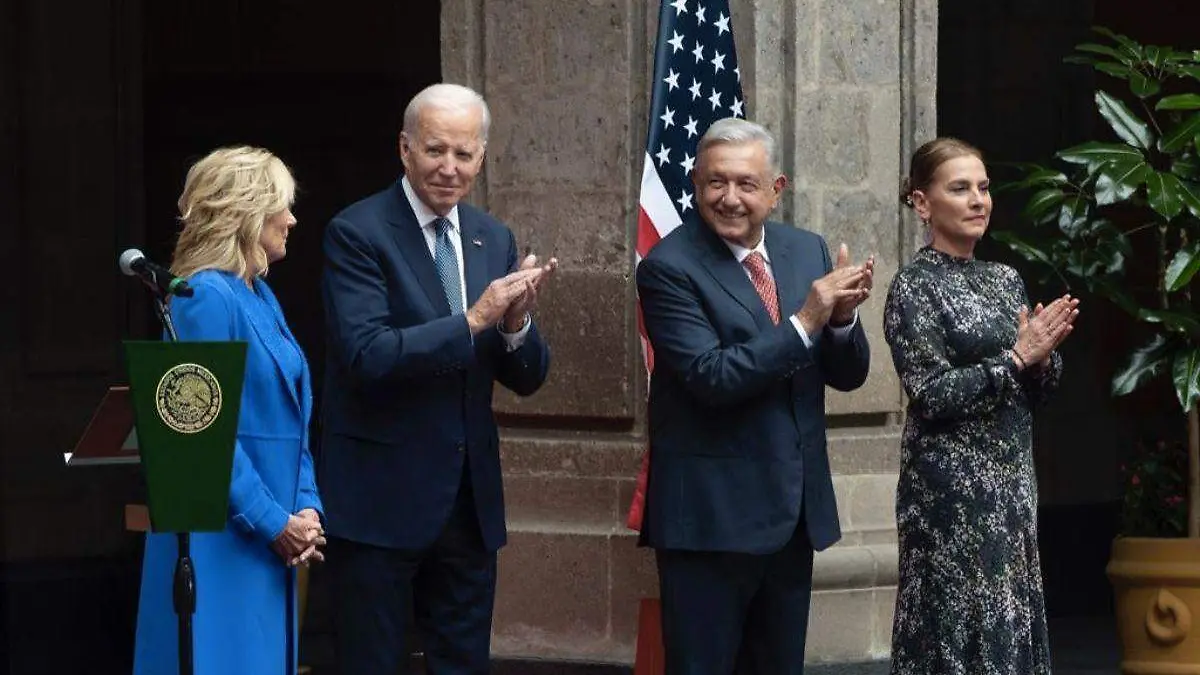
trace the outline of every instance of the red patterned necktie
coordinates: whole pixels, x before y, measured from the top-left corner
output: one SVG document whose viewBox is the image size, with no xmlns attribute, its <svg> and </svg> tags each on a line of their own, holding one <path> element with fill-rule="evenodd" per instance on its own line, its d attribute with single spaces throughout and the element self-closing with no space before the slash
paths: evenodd
<svg viewBox="0 0 1200 675">
<path fill-rule="evenodd" d="M 767 272 L 765 260 L 760 252 L 752 252 L 742 261 L 749 271 L 752 283 L 765 306 L 774 324 L 780 324 L 780 313 L 776 285 L 771 275 Z"/>
</svg>

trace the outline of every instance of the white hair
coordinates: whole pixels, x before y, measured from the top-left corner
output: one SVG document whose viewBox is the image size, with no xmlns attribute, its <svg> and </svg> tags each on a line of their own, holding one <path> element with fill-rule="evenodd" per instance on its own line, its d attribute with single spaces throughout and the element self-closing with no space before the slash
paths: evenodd
<svg viewBox="0 0 1200 675">
<path fill-rule="evenodd" d="M 403 131 L 411 136 L 415 136 L 420 115 L 425 109 L 434 108 L 443 110 L 462 111 L 477 109 L 481 112 L 481 134 L 483 142 L 486 146 L 490 124 L 490 112 L 486 103 L 481 95 L 469 87 L 448 83 L 438 83 L 427 87 L 414 96 L 405 109 L 403 123 Z"/>
<path fill-rule="evenodd" d="M 699 140 L 696 156 L 702 155 L 706 149 L 714 145 L 727 144 L 741 145 L 751 143 L 760 143 L 766 152 L 768 165 L 773 173 L 780 173 L 780 165 L 777 144 L 772 134 L 762 125 L 741 118 L 729 117 L 714 121 Z"/>
</svg>

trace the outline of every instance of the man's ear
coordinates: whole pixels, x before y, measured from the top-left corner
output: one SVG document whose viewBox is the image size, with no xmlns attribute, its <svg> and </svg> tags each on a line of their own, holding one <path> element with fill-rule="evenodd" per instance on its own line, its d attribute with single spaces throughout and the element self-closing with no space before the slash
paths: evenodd
<svg viewBox="0 0 1200 675">
<path fill-rule="evenodd" d="M 779 196 L 787 186 L 789 181 L 785 174 L 781 174 L 774 180 L 773 189 L 775 194 Z"/>
</svg>

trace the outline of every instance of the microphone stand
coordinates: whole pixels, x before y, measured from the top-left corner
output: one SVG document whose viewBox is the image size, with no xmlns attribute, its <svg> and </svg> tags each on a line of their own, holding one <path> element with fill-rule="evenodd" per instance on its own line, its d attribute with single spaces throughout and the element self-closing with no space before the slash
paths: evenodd
<svg viewBox="0 0 1200 675">
<path fill-rule="evenodd" d="M 194 675 L 194 652 L 193 617 L 196 605 L 196 579 L 194 566 L 190 554 L 190 532 L 177 532 L 176 536 L 177 540 L 177 557 L 173 578 L 173 607 L 178 619 L 178 653 L 179 675 Z M 156 288 L 147 284 L 153 292 L 156 313 L 164 328 L 168 342 L 179 342 L 166 297 Z"/>
</svg>

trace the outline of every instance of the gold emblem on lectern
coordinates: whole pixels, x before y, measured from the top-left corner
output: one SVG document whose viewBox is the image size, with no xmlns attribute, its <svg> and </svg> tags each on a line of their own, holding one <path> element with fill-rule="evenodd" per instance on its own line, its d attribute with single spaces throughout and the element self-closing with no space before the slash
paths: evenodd
<svg viewBox="0 0 1200 675">
<path fill-rule="evenodd" d="M 161 420 L 170 428 L 181 433 L 198 433 L 211 425 L 219 414 L 222 402 L 222 394 L 218 380 L 209 370 L 197 364 L 183 363 L 170 368 L 159 381 L 156 393 L 156 409 Z"/>
</svg>

